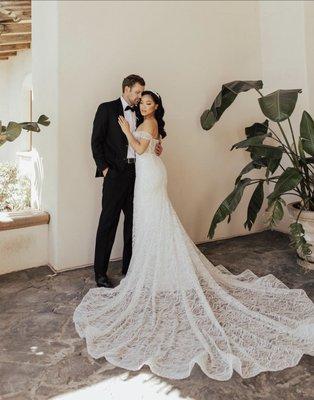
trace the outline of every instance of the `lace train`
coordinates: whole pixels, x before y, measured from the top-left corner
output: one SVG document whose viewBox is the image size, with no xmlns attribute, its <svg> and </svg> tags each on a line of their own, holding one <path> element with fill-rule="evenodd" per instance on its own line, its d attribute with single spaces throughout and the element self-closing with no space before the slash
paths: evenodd
<svg viewBox="0 0 314 400">
<path fill-rule="evenodd" d="M 291 289 L 271 274 L 259 278 L 249 269 L 238 275 L 231 274 L 223 265 L 213 265 L 200 251 L 186 233 L 168 197 L 166 188 L 167 180 L 166 170 L 160 158 L 154 155 L 152 146 L 137 159 L 134 198 L 133 234 L 133 254 L 127 275 L 115 289 L 97 288 L 90 289 L 74 312 L 73 319 L 78 334 L 86 339 L 88 353 L 95 358 L 105 357 L 112 364 L 130 370 L 138 370 L 144 365 L 148 365 L 153 372 L 163 377 L 178 379 L 187 378 L 196 362 L 209 378 L 220 380 L 229 380 L 235 370 L 244 378 L 252 377 L 263 371 L 275 371 L 296 365 L 304 353 L 314 356 L 314 304 L 303 289 Z"/>
</svg>

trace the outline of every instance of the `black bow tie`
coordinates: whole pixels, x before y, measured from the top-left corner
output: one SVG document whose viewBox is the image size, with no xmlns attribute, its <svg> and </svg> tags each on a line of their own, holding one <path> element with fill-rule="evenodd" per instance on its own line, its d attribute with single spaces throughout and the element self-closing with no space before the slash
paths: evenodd
<svg viewBox="0 0 314 400">
<path fill-rule="evenodd" d="M 133 112 L 135 112 L 135 107 L 132 107 L 128 105 L 125 109 L 125 111 L 130 110 Z"/>
</svg>

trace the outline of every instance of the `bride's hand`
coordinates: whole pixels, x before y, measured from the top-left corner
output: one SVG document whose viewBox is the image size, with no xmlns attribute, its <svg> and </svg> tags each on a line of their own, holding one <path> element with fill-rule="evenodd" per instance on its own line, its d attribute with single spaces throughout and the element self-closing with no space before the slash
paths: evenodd
<svg viewBox="0 0 314 400">
<path fill-rule="evenodd" d="M 131 132 L 129 122 L 122 116 L 120 115 L 118 118 L 118 122 L 124 134 L 127 136 L 132 133 Z"/>
</svg>

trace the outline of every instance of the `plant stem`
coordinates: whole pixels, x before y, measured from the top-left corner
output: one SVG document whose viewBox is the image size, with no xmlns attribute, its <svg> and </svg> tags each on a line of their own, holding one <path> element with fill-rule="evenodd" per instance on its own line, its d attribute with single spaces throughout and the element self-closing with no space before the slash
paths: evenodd
<svg viewBox="0 0 314 400">
<path fill-rule="evenodd" d="M 285 193 L 284 193 L 280 196 L 287 195 L 295 195 L 302 198 L 300 195 L 301 194 L 291 192 L 287 192 Z"/>
<path fill-rule="evenodd" d="M 293 165 L 297 164 L 296 165 L 296 167 L 299 169 L 298 155 L 294 153 L 291 147 L 290 146 L 289 142 L 283 129 L 280 123 L 281 122 L 277 122 L 277 126 L 278 125 L 281 132 L 283 136 L 287 146 L 292 156 L 291 158 L 290 155 L 288 152 L 286 153 L 289 157 L 290 158 Z"/>
<path fill-rule="evenodd" d="M 288 117 L 288 121 L 291 133 L 293 140 L 295 151 L 295 152 L 298 156 L 298 153 L 296 143 L 294 134 L 291 122 L 290 117 Z"/>
</svg>

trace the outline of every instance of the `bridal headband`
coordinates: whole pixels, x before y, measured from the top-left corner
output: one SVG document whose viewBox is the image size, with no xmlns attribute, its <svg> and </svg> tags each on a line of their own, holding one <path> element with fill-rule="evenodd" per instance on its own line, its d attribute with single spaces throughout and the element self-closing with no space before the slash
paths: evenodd
<svg viewBox="0 0 314 400">
<path fill-rule="evenodd" d="M 151 90 L 151 92 L 153 92 L 159 99 L 160 97 L 160 95 L 156 92 Z"/>
</svg>

